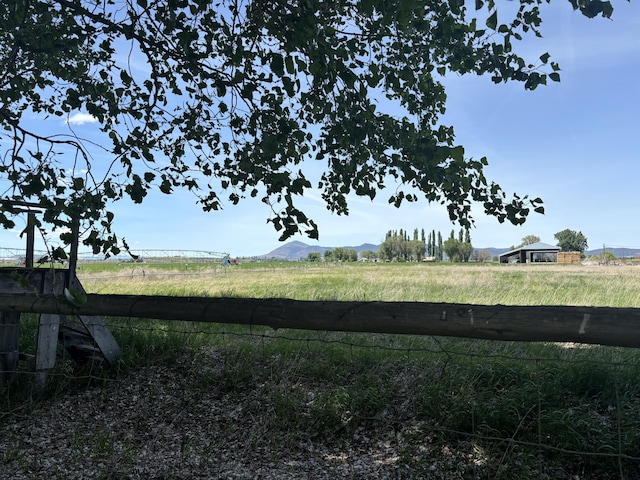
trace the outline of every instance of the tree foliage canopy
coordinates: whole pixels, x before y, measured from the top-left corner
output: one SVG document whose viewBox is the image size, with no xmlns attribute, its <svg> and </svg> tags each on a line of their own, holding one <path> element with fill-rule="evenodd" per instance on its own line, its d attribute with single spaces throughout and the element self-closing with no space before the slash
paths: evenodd
<svg viewBox="0 0 640 480">
<path fill-rule="evenodd" d="M 407 232 L 401 229 L 398 231 L 388 231 L 383 242 L 380 245 L 378 253 L 381 259 L 390 261 L 415 262 L 419 262 L 425 257 L 426 245 L 425 240 L 418 239 L 418 230 L 415 228 L 412 240 Z"/>
<path fill-rule="evenodd" d="M 464 231 L 464 233 L 462 228 L 459 232 L 458 238 L 455 238 L 455 232 L 452 230 L 449 238 L 443 243 L 443 250 L 450 262 L 468 262 L 472 255 L 474 250 L 471 241 L 469 230 Z"/>
<path fill-rule="evenodd" d="M 112 230 L 111 202 L 127 197 L 138 203 L 155 187 L 167 195 L 181 188 L 193 192 L 204 210 L 215 210 L 248 197 L 260 197 L 270 208 L 269 219 L 284 239 L 300 231 L 317 238 L 317 226 L 295 203 L 310 188 L 319 188 L 329 211 L 348 214 L 347 196 L 352 193 L 372 198 L 391 181 L 395 185 L 388 201 L 396 206 L 421 199 L 446 205 L 451 219 L 469 226 L 471 203 L 478 202 L 501 222 L 523 223 L 531 209 L 542 212 L 541 200 L 516 195 L 510 198 L 483 174 L 488 160 L 467 158 L 463 147 L 455 143 L 454 128 L 439 121 L 447 103 L 442 78 L 449 74 L 488 74 L 494 82 L 519 81 L 529 91 L 550 80 L 559 81 L 559 67 L 547 54 L 526 61 L 514 51 L 514 42 L 528 35 L 540 35 L 540 4 L 550 0 L 521 0 L 513 18 L 502 19 L 493 1 L 383 0 L 274 0 L 7 0 L 0 3 L 0 181 L 3 191 L 0 212 L 1 226 L 12 227 L 13 199 L 45 205 L 44 222 L 64 232 L 74 217 L 86 228 L 84 243 L 106 252 L 118 243 Z M 98 123 L 101 137 L 79 138 L 69 121 L 54 134 L 34 126 L 33 119 L 50 117 L 65 120 L 77 112 L 88 114 Z M 612 15 L 609 1 L 569 0 L 588 17 Z"/>
<path fill-rule="evenodd" d="M 540 237 L 531 234 L 524 237 L 523 237 L 521 242 L 518 246 L 518 248 L 521 247 L 528 245 L 533 245 L 531 244 L 537 243 L 541 241 Z"/>
<path fill-rule="evenodd" d="M 561 249 L 563 251 L 584 252 L 588 247 L 588 243 L 587 239 L 581 231 L 578 232 L 570 229 L 566 229 L 554 234 L 554 236 L 558 243 L 557 244 Z"/>
</svg>

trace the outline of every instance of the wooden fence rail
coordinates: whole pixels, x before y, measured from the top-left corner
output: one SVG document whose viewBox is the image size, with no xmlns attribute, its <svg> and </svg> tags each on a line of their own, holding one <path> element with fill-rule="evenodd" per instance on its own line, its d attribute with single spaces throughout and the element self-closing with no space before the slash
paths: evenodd
<svg viewBox="0 0 640 480">
<path fill-rule="evenodd" d="M 307 301 L 276 298 L 263 299 L 112 295 L 88 294 L 86 303 L 76 307 L 59 296 L 28 294 L 0 294 L 0 312 L 53 313 L 68 315 L 92 315 L 236 324 L 245 324 L 269 326 L 275 329 L 286 328 L 314 330 L 449 336 L 510 341 L 574 342 L 629 347 L 640 347 L 640 309 L 630 308 L 550 306 L 518 306 L 401 302 Z"/>
</svg>

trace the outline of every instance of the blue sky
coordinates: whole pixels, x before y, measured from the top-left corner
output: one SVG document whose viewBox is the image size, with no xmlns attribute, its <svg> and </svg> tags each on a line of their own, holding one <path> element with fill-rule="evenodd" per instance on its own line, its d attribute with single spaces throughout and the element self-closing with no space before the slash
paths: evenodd
<svg viewBox="0 0 640 480">
<path fill-rule="evenodd" d="M 476 223 L 470 234 L 475 247 L 508 247 L 519 243 L 525 235 L 537 235 L 544 242 L 555 244 L 554 233 L 566 228 L 582 231 L 587 238 L 591 249 L 607 246 L 640 247 L 640 222 L 636 221 L 640 204 L 640 166 L 636 163 L 640 153 L 640 2 L 616 2 L 612 20 L 583 18 L 565 1 L 541 7 L 543 19 L 542 39 L 532 38 L 520 43 L 519 50 L 532 60 L 547 52 L 561 65 L 561 81 L 528 93 L 517 83 L 493 85 L 489 77 L 450 77 L 446 79 L 448 106 L 444 121 L 455 126 L 458 143 L 464 145 L 468 156 L 488 158 L 487 177 L 499 183 L 507 193 L 529 194 L 531 198 L 543 197 L 546 215 L 533 214 L 523 226 L 500 224 L 476 207 L 474 216 Z M 234 257 L 266 254 L 280 245 L 279 235 L 266 220 L 270 212 L 262 202 L 248 200 L 216 212 L 202 213 L 191 193 L 179 192 L 169 196 L 151 193 L 140 206 L 122 201 L 114 207 L 116 233 L 136 249 L 177 249 L 228 252 Z M 299 237 L 291 239 L 324 246 L 355 246 L 364 243 L 380 243 L 389 229 L 420 229 L 441 231 L 445 235 L 458 227 L 450 222 L 445 208 L 436 204 L 405 204 L 399 209 L 389 206 L 386 201 L 395 187 L 390 186 L 373 202 L 356 196 L 351 199 L 349 216 L 337 216 L 327 211 L 318 194 L 311 192 L 298 205 L 319 224 L 320 241 Z M 16 236 L 24 224 L 19 218 L 16 231 L 0 231 L 0 247 L 20 247 L 24 242 Z M 98 129 L 95 123 L 87 122 L 73 127 L 83 133 Z"/>
</svg>

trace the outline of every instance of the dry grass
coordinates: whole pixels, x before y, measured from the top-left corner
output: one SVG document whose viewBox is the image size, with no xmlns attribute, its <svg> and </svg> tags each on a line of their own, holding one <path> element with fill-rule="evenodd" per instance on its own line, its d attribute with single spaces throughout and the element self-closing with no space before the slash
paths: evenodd
<svg viewBox="0 0 640 480">
<path fill-rule="evenodd" d="M 118 293 L 156 295 L 214 296 L 234 296 L 260 298 L 279 297 L 305 300 L 414 301 L 481 304 L 530 305 L 569 305 L 631 307 L 640 307 L 640 275 L 637 267 L 534 265 L 511 266 L 497 265 L 464 265 L 380 264 L 354 265 L 345 264 L 329 267 L 322 266 L 301 268 L 259 269 L 221 268 L 192 271 L 187 268 L 170 270 L 148 269 L 141 267 L 130 272 L 108 272 L 79 275 L 86 289 L 93 293 Z"/>
<path fill-rule="evenodd" d="M 103 372 L 104 380 L 56 371 L 47 391 L 37 395 L 17 391 L 5 396 L 0 412 L 0 469 L 7 478 L 168 478 L 302 478 L 567 479 L 640 478 L 640 370 L 637 350 L 595 346 L 585 349 L 570 345 L 513 343 L 447 338 L 269 330 L 268 328 L 111 318 L 109 323 L 124 353 L 116 371 Z M 104 293 L 270 297 L 317 299 L 455 302 L 488 304 L 640 306 L 638 267 L 366 264 L 319 266 L 299 263 L 285 269 L 248 265 L 224 269 L 185 265 L 162 269 L 143 265 L 102 272 L 80 271 L 80 278 L 89 292 Z"/>
</svg>

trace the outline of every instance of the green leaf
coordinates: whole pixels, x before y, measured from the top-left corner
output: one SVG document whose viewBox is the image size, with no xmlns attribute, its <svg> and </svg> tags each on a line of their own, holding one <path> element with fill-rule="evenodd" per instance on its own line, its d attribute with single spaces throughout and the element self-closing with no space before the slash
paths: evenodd
<svg viewBox="0 0 640 480">
<path fill-rule="evenodd" d="M 68 259 L 68 255 L 62 247 L 57 247 L 52 250 L 52 258 L 55 260 L 64 260 Z"/>
<path fill-rule="evenodd" d="M 282 55 L 276 53 L 272 55 L 270 67 L 273 73 L 280 77 L 284 76 L 284 66 L 283 59 Z"/>
<path fill-rule="evenodd" d="M 216 82 L 215 86 L 216 88 L 216 92 L 219 97 L 224 97 L 226 94 L 227 90 L 227 86 L 225 82 L 219 79 Z"/>
<path fill-rule="evenodd" d="M 131 76 L 130 76 L 126 70 L 122 69 L 120 72 L 120 77 L 124 85 L 127 86 L 131 84 L 132 80 Z"/>
<path fill-rule="evenodd" d="M 172 186 L 170 182 L 166 179 L 164 179 L 161 183 L 159 187 L 160 191 L 165 194 L 169 194 L 172 193 Z"/>
<path fill-rule="evenodd" d="M 290 97 L 294 97 L 296 92 L 295 91 L 295 86 L 294 82 L 288 77 L 284 76 L 282 78 L 283 85 L 288 96 Z"/>
<path fill-rule="evenodd" d="M 84 305 L 87 301 L 87 296 L 83 292 L 73 289 L 64 288 L 64 294 L 66 302 L 73 306 L 80 306 Z"/>
<path fill-rule="evenodd" d="M 497 24 L 497 10 L 496 10 L 487 18 L 486 22 L 486 26 L 491 29 L 495 31 Z"/>
<path fill-rule="evenodd" d="M 288 55 L 285 60 L 286 69 L 288 74 L 293 75 L 296 73 L 296 72 L 293 59 L 290 55 Z"/>
<path fill-rule="evenodd" d="M 74 177 L 72 181 L 73 185 L 72 188 L 77 191 L 80 191 L 84 188 L 85 184 L 84 179 L 79 177 Z"/>
<path fill-rule="evenodd" d="M 125 191 L 134 202 L 135 203 L 141 203 L 146 195 L 147 191 L 142 184 L 141 178 L 137 175 L 133 175 L 132 180 L 134 181 L 125 187 Z"/>
</svg>

